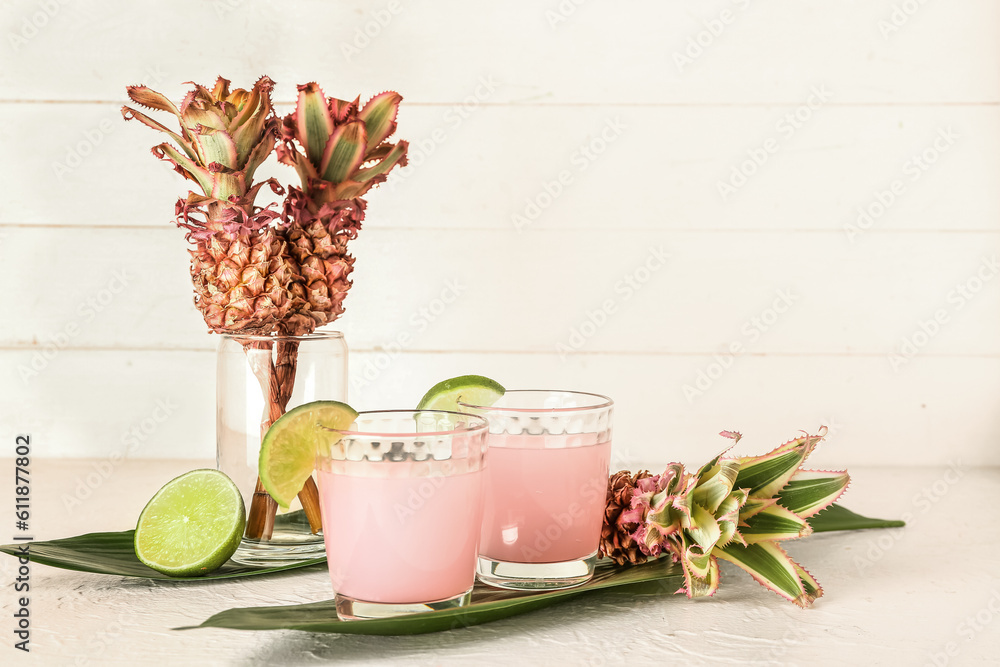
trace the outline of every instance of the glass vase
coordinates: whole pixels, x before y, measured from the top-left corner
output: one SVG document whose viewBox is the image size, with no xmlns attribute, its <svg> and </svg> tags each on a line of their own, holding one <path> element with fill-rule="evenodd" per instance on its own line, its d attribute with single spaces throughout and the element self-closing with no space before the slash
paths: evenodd
<svg viewBox="0 0 1000 667">
<path fill-rule="evenodd" d="M 316 479 L 310 478 L 296 500 L 286 510 L 277 506 L 259 483 L 258 462 L 262 436 L 273 421 L 292 408 L 316 400 L 347 400 L 348 349 L 340 332 L 315 332 L 305 336 L 262 336 L 222 335 L 217 355 L 217 467 L 234 481 L 242 493 L 248 514 L 247 530 L 233 560 L 240 563 L 274 566 L 323 557 L 325 552 Z"/>
</svg>

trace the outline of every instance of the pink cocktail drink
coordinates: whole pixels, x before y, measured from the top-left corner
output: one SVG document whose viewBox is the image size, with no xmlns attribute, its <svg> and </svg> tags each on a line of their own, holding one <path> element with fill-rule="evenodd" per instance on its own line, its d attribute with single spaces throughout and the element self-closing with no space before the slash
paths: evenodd
<svg viewBox="0 0 1000 667">
<path fill-rule="evenodd" d="M 338 594 L 371 602 L 396 604 L 417 603 L 447 599 L 465 593 L 474 583 L 478 536 L 482 513 L 481 488 L 482 470 L 451 476 L 377 478 L 323 471 L 319 475 L 324 533 L 332 585 Z M 407 462 L 390 465 L 414 467 L 422 464 Z"/>
<path fill-rule="evenodd" d="M 434 410 L 361 412 L 349 429 L 335 430 L 327 441 L 319 440 L 317 461 L 324 539 L 338 616 L 343 619 L 376 618 L 460 607 L 468 603 L 475 578 L 483 504 L 483 484 L 488 422 L 483 417 Z"/>
<path fill-rule="evenodd" d="M 561 435 L 490 435 L 490 448 L 486 479 L 485 505 L 480 552 L 484 556 L 494 560 L 519 563 L 554 563 L 586 558 L 593 555 L 599 544 L 608 477 L 611 442 L 593 443 L 593 437 Z"/>
<path fill-rule="evenodd" d="M 584 583 L 592 577 L 597 557 L 606 499 L 611 446 L 613 403 L 607 396 L 569 391 L 509 390 L 491 406 L 459 402 L 462 408 L 486 417 L 490 423 L 488 464 L 485 473 L 485 504 L 477 573 L 480 580 L 490 585 L 519 590 L 566 588 Z"/>
</svg>

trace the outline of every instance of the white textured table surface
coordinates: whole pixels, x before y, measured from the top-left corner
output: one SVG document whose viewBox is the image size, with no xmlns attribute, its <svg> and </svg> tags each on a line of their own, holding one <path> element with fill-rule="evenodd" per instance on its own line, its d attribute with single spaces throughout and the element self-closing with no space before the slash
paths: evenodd
<svg viewBox="0 0 1000 667">
<path fill-rule="evenodd" d="M 861 513 L 888 518 L 909 517 L 907 529 L 814 535 L 790 546 L 789 551 L 818 577 L 827 593 L 811 610 L 802 610 L 761 588 L 745 574 L 723 563 L 722 588 L 714 600 L 688 601 L 685 597 L 613 592 L 598 593 L 523 616 L 461 630 L 411 637 L 379 637 L 322 635 L 291 631 L 247 632 L 214 629 L 177 632 L 172 627 L 195 624 L 229 607 L 310 602 L 332 597 L 324 572 L 192 584 L 154 582 L 64 571 L 40 565 L 32 566 L 32 631 L 30 656 L 12 648 L 15 560 L 0 553 L 0 628 L 2 664 L 105 665 L 309 665 L 326 663 L 592 665 L 615 664 L 835 664 L 948 665 L 1000 663 L 1000 525 L 995 508 L 1000 506 L 1000 469 L 911 469 L 900 471 L 866 468 L 851 470 L 854 481 L 843 503 Z M 188 469 L 210 465 L 203 461 L 134 461 L 116 464 L 105 480 L 86 459 L 33 462 L 34 535 L 41 540 L 93 531 L 130 529 L 144 502 L 163 482 Z M 12 528 L 2 521 L 0 540 L 8 542 Z M 4 498 L 13 498 L 13 487 L 4 481 Z"/>
</svg>

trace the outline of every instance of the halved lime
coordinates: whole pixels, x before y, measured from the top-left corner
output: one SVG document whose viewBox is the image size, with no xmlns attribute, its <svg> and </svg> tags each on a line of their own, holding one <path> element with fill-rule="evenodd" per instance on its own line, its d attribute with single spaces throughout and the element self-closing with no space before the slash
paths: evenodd
<svg viewBox="0 0 1000 667">
<path fill-rule="evenodd" d="M 334 444 L 341 437 L 329 429 L 347 429 L 359 414 L 347 404 L 335 401 L 315 401 L 297 407 L 287 412 L 272 424 L 262 442 L 259 460 L 259 475 L 264 488 L 280 506 L 287 508 L 301 490 L 306 481 L 314 471 L 317 449 L 321 442 L 327 446 Z"/>
<path fill-rule="evenodd" d="M 481 406 L 490 406 L 502 397 L 505 392 L 505 388 L 492 379 L 476 375 L 465 375 L 442 381 L 432 387 L 423 397 L 417 407 L 418 410 L 427 410 L 464 411 L 459 403 Z"/>
<path fill-rule="evenodd" d="M 239 490 L 229 477 L 215 469 L 199 469 L 184 474 L 165 484 L 148 503 L 139 517 L 134 536 L 135 553 L 141 562 L 153 569 L 171 576 L 198 576 L 217 570 L 233 555 L 240 543 L 246 523 L 244 503 Z"/>
</svg>

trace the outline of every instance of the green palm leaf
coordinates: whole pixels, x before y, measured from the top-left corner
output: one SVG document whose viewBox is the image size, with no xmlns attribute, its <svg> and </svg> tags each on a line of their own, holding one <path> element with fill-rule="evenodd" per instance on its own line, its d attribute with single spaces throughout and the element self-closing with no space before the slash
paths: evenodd
<svg viewBox="0 0 1000 667">
<path fill-rule="evenodd" d="M 524 613 L 570 599 L 587 592 L 611 587 L 654 582 L 666 593 L 673 593 L 685 583 L 683 573 L 666 558 L 639 566 L 618 568 L 606 561 L 598 566 L 594 579 L 581 587 L 539 594 L 504 591 L 477 586 L 473 594 L 473 605 L 462 609 L 371 621 L 342 622 L 337 619 L 333 601 L 302 605 L 232 609 L 213 616 L 198 627 L 219 627 L 249 630 L 297 629 L 318 632 L 385 635 L 414 634 L 464 627 Z M 29 558 L 32 562 L 80 572 L 183 582 L 265 575 L 306 567 L 323 568 L 323 558 L 288 566 L 269 568 L 245 567 L 230 562 L 214 573 L 195 578 L 170 578 L 143 565 L 134 555 L 132 530 L 109 533 L 93 533 L 59 540 L 30 542 Z M 863 517 L 837 504 L 808 519 L 815 532 L 822 532 L 902 526 L 904 522 Z M 792 561 L 792 569 L 806 596 L 819 597 L 821 590 L 809 573 Z M 718 582 L 718 567 L 709 565 L 708 578 L 690 582 L 697 591 L 712 589 Z M 17 557 L 23 544 L 0 545 L 0 551 Z M 300 512 L 283 515 L 282 519 L 295 521 Z M 725 550 L 737 554 L 738 543 Z"/>
<path fill-rule="evenodd" d="M 229 609 L 213 616 L 198 626 L 177 628 L 182 630 L 211 627 L 248 630 L 274 630 L 291 629 L 311 632 L 377 635 L 411 635 L 463 628 L 524 613 L 563 602 L 593 591 L 638 584 L 657 582 L 662 590 L 672 593 L 684 582 L 681 569 L 665 558 L 642 565 L 622 568 L 611 565 L 599 565 L 590 581 L 576 588 L 538 593 L 509 591 L 489 588 L 478 583 L 473 591 L 471 604 L 463 608 L 415 614 L 384 619 L 351 621 L 339 621 L 333 600 L 301 605 L 288 605 Z"/>
<path fill-rule="evenodd" d="M 814 533 L 824 532 L 845 531 L 884 528 L 893 528 L 906 526 L 903 520 L 891 520 L 871 518 L 860 515 L 838 504 L 834 504 L 808 519 Z"/>
<path fill-rule="evenodd" d="M 247 566 L 230 561 L 214 572 L 198 577 L 171 577 L 147 567 L 136 556 L 134 550 L 134 529 L 129 531 L 92 533 L 56 540 L 4 545 L 0 546 L 0 552 L 19 557 L 23 553 L 19 549 L 29 543 L 29 556 L 31 562 L 69 570 L 99 574 L 173 581 L 199 581 L 271 574 L 283 571 L 311 567 L 325 567 L 325 558 L 317 558 L 290 565 L 271 567 Z M 299 510 L 278 516 L 276 522 L 282 524 L 308 525 L 303 512 Z"/>
</svg>

